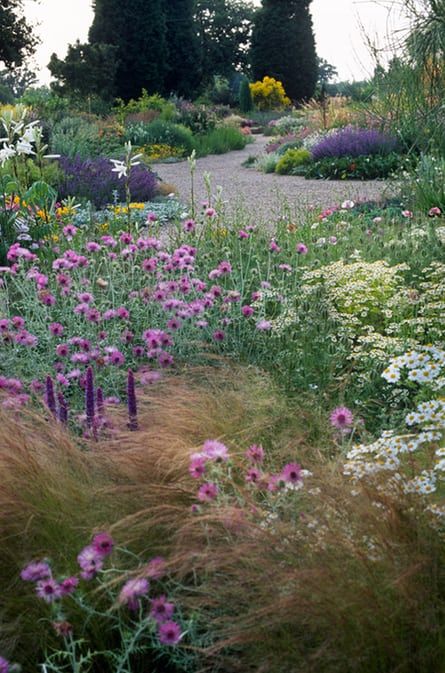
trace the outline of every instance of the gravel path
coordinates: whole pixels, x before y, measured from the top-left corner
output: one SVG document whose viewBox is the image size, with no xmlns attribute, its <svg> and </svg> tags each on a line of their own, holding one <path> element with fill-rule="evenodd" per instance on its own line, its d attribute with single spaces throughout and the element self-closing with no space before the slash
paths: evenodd
<svg viewBox="0 0 445 673">
<path fill-rule="evenodd" d="M 196 198 L 198 203 L 206 199 L 206 192 L 203 176 L 206 172 L 211 174 L 213 195 L 219 185 L 222 189 L 222 197 L 228 211 L 241 210 L 249 213 L 252 219 L 267 221 L 286 212 L 290 216 L 295 215 L 309 205 L 319 205 L 329 207 L 346 199 L 357 200 L 379 199 L 387 188 L 387 183 L 380 181 L 338 181 L 306 180 L 301 177 L 261 173 L 251 168 L 244 168 L 241 163 L 250 156 L 261 154 L 270 138 L 260 135 L 255 137 L 255 143 L 247 145 L 245 149 L 221 155 L 213 155 L 197 160 L 195 179 Z M 188 161 L 169 164 L 158 164 L 153 168 L 164 181 L 176 186 L 181 199 L 188 203 L 190 196 L 190 177 Z"/>
</svg>

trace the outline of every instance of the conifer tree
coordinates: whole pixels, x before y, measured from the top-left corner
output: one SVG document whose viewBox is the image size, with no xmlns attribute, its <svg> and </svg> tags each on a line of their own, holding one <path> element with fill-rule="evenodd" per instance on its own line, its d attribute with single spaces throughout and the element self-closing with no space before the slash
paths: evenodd
<svg viewBox="0 0 445 673">
<path fill-rule="evenodd" d="M 194 19 L 195 0 L 165 0 L 166 22 L 166 32 L 168 51 L 167 69 L 164 88 L 169 93 L 173 92 L 186 97 L 191 98 L 196 91 L 200 83 L 201 67 L 197 32 Z"/>
<path fill-rule="evenodd" d="M 164 0 L 94 0 L 94 19 L 89 34 L 91 44 L 102 43 L 117 46 L 118 67 L 115 80 L 116 84 L 115 94 L 126 100 L 139 97 L 144 87 L 149 93 L 165 92 L 165 83 L 168 55 L 167 32 Z"/>
<path fill-rule="evenodd" d="M 309 7 L 312 0 L 263 0 L 261 9 L 257 14 L 252 39 L 251 61 L 255 79 L 260 80 L 266 75 L 276 78 L 282 82 L 288 96 L 296 103 L 308 99 L 313 96 L 317 82 L 318 68 L 312 22 Z"/>
<path fill-rule="evenodd" d="M 241 112 L 246 113 L 250 112 L 253 108 L 253 101 L 250 88 L 249 81 L 244 77 L 240 85 L 239 96 L 239 107 Z"/>
</svg>

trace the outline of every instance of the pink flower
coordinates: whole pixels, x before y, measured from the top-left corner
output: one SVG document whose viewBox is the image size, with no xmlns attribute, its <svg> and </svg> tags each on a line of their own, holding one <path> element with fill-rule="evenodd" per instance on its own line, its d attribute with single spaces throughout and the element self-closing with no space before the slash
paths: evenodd
<svg viewBox="0 0 445 673">
<path fill-rule="evenodd" d="M 205 215 L 210 218 L 212 218 L 216 216 L 216 211 L 214 208 L 210 207 L 207 207 L 205 211 Z"/>
<path fill-rule="evenodd" d="M 198 479 L 202 477 L 205 473 L 206 468 L 206 464 L 208 460 L 207 456 L 200 455 L 196 455 L 190 459 L 189 472 L 192 477 Z"/>
<path fill-rule="evenodd" d="M 247 450 L 245 454 L 249 461 L 256 463 L 262 463 L 264 459 L 264 450 L 262 446 L 256 445 L 251 445 Z"/>
<path fill-rule="evenodd" d="M 79 579 L 75 576 L 67 578 L 60 583 L 61 596 L 66 596 L 72 594 L 76 589 L 79 583 Z"/>
<path fill-rule="evenodd" d="M 145 578 L 136 578 L 127 581 L 121 589 L 118 600 L 121 604 L 125 604 L 130 610 L 137 610 L 139 606 L 139 598 L 147 594 L 149 589 L 149 581 Z"/>
<path fill-rule="evenodd" d="M 262 475 L 259 469 L 255 467 L 251 467 L 253 468 L 249 468 L 246 474 L 245 478 L 246 482 L 251 483 L 257 484 L 261 479 Z"/>
<path fill-rule="evenodd" d="M 308 250 L 307 246 L 303 243 L 301 242 L 296 245 L 296 250 L 297 254 L 302 254 L 300 255 L 307 254 Z"/>
<path fill-rule="evenodd" d="M 60 585 L 54 580 L 52 578 L 48 578 L 37 582 L 36 589 L 37 595 L 48 603 L 51 603 L 58 599 L 62 597 L 62 591 Z"/>
<path fill-rule="evenodd" d="M 432 207 L 428 212 L 428 214 L 430 217 L 441 216 L 442 212 L 440 208 L 438 207 Z"/>
<path fill-rule="evenodd" d="M 172 621 L 167 621 L 159 625 L 158 634 L 160 643 L 166 645 L 176 645 L 181 639 L 181 631 L 180 627 L 176 622 Z"/>
<path fill-rule="evenodd" d="M 353 424 L 354 418 L 351 410 L 344 406 L 340 406 L 333 410 L 330 416 L 330 422 L 332 426 L 340 430 L 344 430 L 350 428 Z"/>
<path fill-rule="evenodd" d="M 403 217 L 408 219 L 413 217 L 413 215 L 412 211 L 408 210 L 403 210 L 401 214 L 402 214 Z"/>
<path fill-rule="evenodd" d="M 301 472 L 302 470 L 300 465 L 297 463 L 290 463 L 285 465 L 282 471 L 280 476 L 282 481 L 284 481 L 287 483 L 295 484 L 302 481 Z"/>
<path fill-rule="evenodd" d="M 196 227 L 196 222 L 192 219 L 188 219 L 190 220 L 186 220 L 183 224 L 183 227 L 185 231 L 190 232 L 194 231 Z"/>
<path fill-rule="evenodd" d="M 157 598 L 155 598 L 150 601 L 151 605 L 150 616 L 154 619 L 159 623 L 163 623 L 171 619 L 175 608 L 174 604 L 167 601 L 167 597 L 164 595 L 162 595 Z"/>
<path fill-rule="evenodd" d="M 21 570 L 20 576 L 23 581 L 28 581 L 35 582 L 50 578 L 51 576 L 51 570 L 47 562 L 31 562 Z"/>
<path fill-rule="evenodd" d="M 263 319 L 256 323 L 256 329 L 260 330 L 261 331 L 269 331 L 272 329 L 272 325 L 270 321 Z"/>
<path fill-rule="evenodd" d="M 281 251 L 281 249 L 278 245 L 274 239 L 273 238 L 270 242 L 269 248 L 271 252 L 277 252 L 277 253 Z"/>
<path fill-rule="evenodd" d="M 49 327 L 49 331 L 50 331 L 52 335 L 57 336 L 62 336 L 62 335 L 64 331 L 64 327 L 59 323 L 50 323 Z"/>
<path fill-rule="evenodd" d="M 239 238 L 242 239 L 248 239 L 250 235 L 249 233 L 243 230 L 240 230 L 238 233 Z"/>
<path fill-rule="evenodd" d="M 202 453 L 210 460 L 215 461 L 226 461 L 229 459 L 228 448 L 222 443 L 216 440 L 206 440 L 203 445 Z"/>
<path fill-rule="evenodd" d="M 214 483 L 210 482 L 206 482 L 199 488 L 198 495 L 198 499 L 202 502 L 210 502 L 217 497 L 219 491 L 218 486 Z"/>
<path fill-rule="evenodd" d="M 99 554 L 95 548 L 91 545 L 87 545 L 77 556 L 77 560 L 82 571 L 81 575 L 83 579 L 89 580 L 94 578 L 98 571 L 102 569 L 103 565 L 103 555 Z"/>
<path fill-rule="evenodd" d="M 165 574 L 165 569 L 166 563 L 164 557 L 158 556 L 150 560 L 146 567 L 145 572 L 145 576 L 154 580 L 158 580 L 162 578 Z"/>
<path fill-rule="evenodd" d="M 91 545 L 95 550 L 99 556 L 103 558 L 111 554 L 114 546 L 114 542 L 111 536 L 107 532 L 103 532 L 97 534 L 93 537 Z"/>
<path fill-rule="evenodd" d="M 232 267 L 229 261 L 225 260 L 220 262 L 218 266 L 218 270 L 223 274 L 230 274 L 232 270 Z"/>
<path fill-rule="evenodd" d="M 245 317 L 249 317 L 253 315 L 254 311 L 253 307 L 249 306 L 251 305 L 246 305 L 241 308 L 242 315 Z"/>
<path fill-rule="evenodd" d="M 224 341 L 225 337 L 225 335 L 224 331 L 220 330 L 215 330 L 212 335 L 213 339 L 216 341 Z"/>
</svg>

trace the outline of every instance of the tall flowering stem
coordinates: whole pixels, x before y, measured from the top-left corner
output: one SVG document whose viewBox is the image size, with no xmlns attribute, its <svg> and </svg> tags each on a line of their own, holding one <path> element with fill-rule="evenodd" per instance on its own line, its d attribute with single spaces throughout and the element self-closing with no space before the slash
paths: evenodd
<svg viewBox="0 0 445 673">
<path fill-rule="evenodd" d="M 94 377 L 92 367 L 88 367 L 86 374 L 85 399 L 85 405 L 86 419 L 87 427 L 94 430 L 95 424 L 95 400 L 94 381 Z"/>
<path fill-rule="evenodd" d="M 132 370 L 128 370 L 127 387 L 127 399 L 129 420 L 128 427 L 131 431 L 135 431 L 138 429 L 137 412 L 137 407 L 134 376 Z"/>
<path fill-rule="evenodd" d="M 100 418 L 104 415 L 104 404 L 103 391 L 101 387 L 96 388 L 96 399 L 97 413 Z"/>
<path fill-rule="evenodd" d="M 67 425 L 68 419 L 68 407 L 67 402 L 63 394 L 59 392 L 57 397 L 58 399 L 58 419 L 61 424 Z"/>
<path fill-rule="evenodd" d="M 47 376 L 46 381 L 46 400 L 47 406 L 50 411 L 54 417 L 57 417 L 56 402 L 53 381 L 50 376 Z"/>
</svg>

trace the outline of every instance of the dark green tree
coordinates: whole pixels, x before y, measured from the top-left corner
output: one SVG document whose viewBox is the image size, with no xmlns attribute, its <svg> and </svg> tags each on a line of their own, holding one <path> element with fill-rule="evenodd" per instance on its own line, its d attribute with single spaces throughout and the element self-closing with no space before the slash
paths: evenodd
<svg viewBox="0 0 445 673">
<path fill-rule="evenodd" d="M 318 57 L 317 59 L 318 75 L 318 83 L 321 88 L 321 84 L 327 84 L 333 80 L 338 74 L 336 67 L 331 64 L 326 60 L 322 58 Z"/>
<path fill-rule="evenodd" d="M 89 34 L 91 44 L 103 43 L 116 46 L 119 63 L 117 69 L 115 94 L 123 99 L 138 98 L 144 88 L 150 93 L 165 91 L 165 82 L 168 64 L 167 30 L 164 0 L 98 0 L 94 0 L 94 19 Z"/>
<path fill-rule="evenodd" d="M 202 77 L 205 84 L 211 83 L 216 74 L 230 79 L 236 70 L 246 71 L 248 67 L 248 55 L 254 19 L 257 10 L 251 2 L 240 0 L 195 0 L 195 21 L 199 39 L 202 67 Z"/>
<path fill-rule="evenodd" d="M 239 107 L 241 112 L 246 113 L 250 112 L 253 108 L 253 102 L 249 84 L 249 82 L 245 77 L 240 84 L 239 95 Z"/>
<path fill-rule="evenodd" d="M 315 91 L 318 75 L 318 67 L 311 15 L 309 9 L 311 0 L 263 0 L 262 6 L 257 15 L 252 37 L 251 61 L 255 79 L 261 79 L 266 75 L 274 77 L 282 82 L 288 96 L 296 103 L 306 100 L 312 97 Z"/>
<path fill-rule="evenodd" d="M 77 97 L 85 99 L 92 95 L 96 95 L 104 100 L 109 100 L 113 97 L 115 88 L 115 78 L 118 65 L 117 55 L 118 47 L 106 44 L 82 44 L 78 41 L 73 45 L 69 45 L 67 55 L 64 60 L 60 59 L 53 53 L 48 67 L 52 75 L 57 80 L 50 85 L 56 93 L 70 98 Z"/>
<path fill-rule="evenodd" d="M 18 66 L 22 65 L 24 61 L 33 54 L 38 41 L 34 34 L 33 35 L 31 26 L 27 23 L 23 13 L 23 0 L 0 0 L 0 60 L 6 67 L 9 70 Z"/>
<path fill-rule="evenodd" d="M 37 80 L 35 73 L 25 66 L 14 68 L 13 72 L 6 70 L 0 70 L 0 83 L 8 88 L 12 93 L 15 98 L 19 98 L 32 86 L 36 84 Z"/>
<path fill-rule="evenodd" d="M 167 0 L 165 3 L 168 56 L 164 88 L 169 93 L 173 92 L 182 96 L 192 97 L 197 90 L 201 80 L 201 68 L 198 37 L 194 21 L 194 0 Z"/>
</svg>

